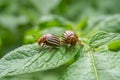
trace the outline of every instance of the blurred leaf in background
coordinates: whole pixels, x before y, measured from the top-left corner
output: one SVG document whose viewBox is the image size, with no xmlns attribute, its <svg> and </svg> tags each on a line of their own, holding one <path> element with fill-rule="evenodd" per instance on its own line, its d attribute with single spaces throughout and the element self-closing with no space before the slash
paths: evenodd
<svg viewBox="0 0 120 80">
<path fill-rule="evenodd" d="M 74 29 L 73 24 L 73 23 L 66 19 L 62 17 L 55 15 L 48 15 L 46 16 L 39 17 L 41 18 L 36 22 L 36 26 L 35 26 L 32 28 L 26 31 L 24 37 L 24 43 L 26 44 L 35 42 L 35 40 L 37 39 L 42 35 L 43 34 L 49 33 L 53 34 L 58 35 L 59 38 L 63 32 L 68 29 L 73 30 Z M 34 39 L 33 35 L 37 38 L 35 39 Z"/>
<path fill-rule="evenodd" d="M 83 22 L 78 25 L 78 27 L 82 32 L 83 36 L 85 36 L 85 35 L 90 37 L 92 34 L 98 31 L 103 31 L 116 33 L 120 33 L 120 26 L 119 28 L 120 24 L 120 17 L 119 19 L 120 15 L 118 14 L 114 15 L 108 15 L 104 16 L 106 15 L 102 16 L 92 16 L 88 18 Z"/>
</svg>

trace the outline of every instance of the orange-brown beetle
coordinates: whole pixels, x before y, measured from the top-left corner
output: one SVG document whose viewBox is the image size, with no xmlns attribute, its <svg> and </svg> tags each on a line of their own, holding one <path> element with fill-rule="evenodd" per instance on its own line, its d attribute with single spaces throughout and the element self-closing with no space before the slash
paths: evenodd
<svg viewBox="0 0 120 80">
<path fill-rule="evenodd" d="M 69 45 L 70 43 L 71 46 L 75 46 L 77 44 L 75 43 L 81 44 L 81 42 L 78 38 L 77 34 L 75 32 L 68 30 L 64 32 L 62 36 L 62 41 L 61 41 L 63 45 Z"/>
<path fill-rule="evenodd" d="M 60 45 L 60 40 L 56 35 L 50 34 L 45 34 L 38 39 L 38 43 L 41 47 L 45 46 L 49 46 L 56 47 Z"/>
</svg>

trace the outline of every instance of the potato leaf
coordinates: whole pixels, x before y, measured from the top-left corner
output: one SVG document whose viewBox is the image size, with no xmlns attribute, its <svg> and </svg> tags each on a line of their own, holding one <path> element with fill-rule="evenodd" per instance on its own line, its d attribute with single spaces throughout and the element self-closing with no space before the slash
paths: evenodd
<svg viewBox="0 0 120 80">
<path fill-rule="evenodd" d="M 120 50 L 119 52 L 115 52 L 108 51 L 104 52 L 90 52 L 86 53 L 83 57 L 80 58 L 67 69 L 63 75 L 60 80 L 119 80 L 120 78 L 120 63 L 119 65 L 120 61 Z"/>
<path fill-rule="evenodd" d="M 101 46 L 106 45 L 112 41 L 115 40 L 120 39 L 120 34 L 118 33 L 109 33 L 103 32 L 99 32 L 95 34 L 95 36 L 94 34 L 90 40 L 89 45 L 94 48 Z M 116 43 L 116 45 L 117 45 L 117 44 Z"/>
<path fill-rule="evenodd" d="M 77 54 L 79 52 L 80 48 L 79 46 L 73 47 L 75 48 L 67 49 L 62 46 L 61 47 L 57 49 L 58 48 L 54 48 L 49 50 L 46 48 L 41 48 L 35 43 L 36 44 L 25 45 L 10 52 L 0 60 L 0 77 L 12 75 L 16 75 L 25 73 L 29 73 L 37 71 L 41 71 L 55 68 L 60 66 L 66 63 L 72 59 L 74 58 L 75 54 Z"/>
<path fill-rule="evenodd" d="M 82 34 L 88 37 L 91 37 L 91 35 L 98 31 L 104 31 L 114 33 L 120 33 L 120 26 L 119 28 L 120 24 L 120 17 L 119 19 L 120 15 L 118 14 L 114 15 L 107 16 L 106 15 L 104 16 L 93 16 L 89 18 L 87 24 L 86 22 L 87 27 L 82 31 L 84 33 Z"/>
<path fill-rule="evenodd" d="M 86 46 L 85 48 L 84 52 L 83 50 L 84 56 L 79 57 L 79 59 L 69 67 L 68 68 L 64 73 L 61 78 L 60 80 L 119 80 L 120 78 L 120 64 L 119 66 L 120 60 L 120 53 L 119 55 L 120 51 L 119 50 L 115 51 L 110 50 L 106 49 L 96 50 L 92 49 L 96 47 L 101 47 L 101 46 L 105 47 L 109 45 L 107 44 L 112 42 L 110 41 L 115 41 L 120 39 L 120 34 L 114 33 L 99 32 L 93 36 L 90 40 L 89 44 L 91 47 L 90 49 L 86 50 Z M 117 46 L 119 41 L 118 40 L 116 45 L 115 43 L 114 46 L 115 48 L 115 44 L 117 48 L 117 50 L 119 46 Z"/>
</svg>

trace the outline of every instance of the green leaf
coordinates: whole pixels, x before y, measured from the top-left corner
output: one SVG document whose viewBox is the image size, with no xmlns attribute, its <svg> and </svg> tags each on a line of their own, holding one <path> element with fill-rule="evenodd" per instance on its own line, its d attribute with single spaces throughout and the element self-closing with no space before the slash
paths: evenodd
<svg viewBox="0 0 120 80">
<path fill-rule="evenodd" d="M 38 10 L 40 12 L 43 14 L 47 14 L 50 13 L 51 10 L 59 4 L 60 0 L 51 0 L 51 1 L 48 5 L 48 1 L 46 0 L 31 0 L 31 2 Z"/>
<path fill-rule="evenodd" d="M 101 22 L 100 23 L 98 26 L 98 28 L 99 26 L 102 31 L 103 31 L 116 33 L 120 33 L 120 26 L 119 28 L 120 24 L 120 15 L 114 15 L 109 17 L 103 18 L 105 19 Z"/>
<path fill-rule="evenodd" d="M 61 36 L 64 32 L 66 29 L 62 27 L 56 27 L 58 26 L 54 27 L 47 28 L 41 31 L 42 34 L 51 33 L 49 34 L 54 34 L 58 36 Z"/>
<path fill-rule="evenodd" d="M 19 75 L 11 76 L 9 78 L 9 76 L 1 78 L 0 79 L 1 80 L 58 80 L 59 76 L 60 76 L 58 72 L 54 72 L 54 68 L 53 70 L 44 71 L 40 71 L 32 73 Z"/>
<path fill-rule="evenodd" d="M 93 35 L 93 36 L 90 40 L 89 45 L 92 47 L 88 49 L 87 50 L 85 45 L 85 50 L 82 52 L 83 56 L 79 57 L 79 59 L 69 67 L 68 68 L 63 74 L 60 80 L 119 80 L 120 78 L 120 64 L 119 66 L 120 60 L 120 51 L 115 52 L 111 50 L 111 51 L 107 49 L 96 50 L 92 49 L 98 47 L 104 47 L 102 48 L 108 47 L 108 44 L 112 42 L 113 43 L 113 41 L 118 42 L 120 42 L 117 40 L 120 40 L 120 34 L 116 33 L 99 32 L 97 34 Z M 115 47 L 119 47 L 116 45 L 120 45 L 119 44 L 115 44 L 113 44 L 117 46 Z"/>
<path fill-rule="evenodd" d="M 54 26 L 63 27 L 67 29 L 73 29 L 73 23 L 69 21 L 65 18 L 55 15 L 46 15 L 48 16 L 43 16 L 39 19 L 38 24 L 39 29 L 41 30 L 42 29 L 49 28 Z"/>
<path fill-rule="evenodd" d="M 120 39 L 120 34 L 116 33 L 111 33 L 103 32 L 99 32 L 95 34 L 95 36 L 94 34 L 90 40 L 89 45 L 94 48 L 96 48 L 100 46 L 103 46 L 108 44 L 112 41 L 115 40 Z"/>
<path fill-rule="evenodd" d="M 66 47 L 61 46 L 61 47 L 56 49 L 56 48 L 48 50 L 47 48 L 41 48 L 37 45 L 39 44 L 31 44 L 29 45 L 25 45 L 12 51 L 5 56 L 0 60 L 0 77 L 12 75 L 16 75 L 25 73 L 29 73 L 37 71 L 41 71 L 55 68 L 67 63 L 68 62 L 72 59 L 73 59 L 76 54 L 79 53 L 80 47 L 78 46 L 74 46 L 76 47 L 69 49 L 64 48 Z"/>
<path fill-rule="evenodd" d="M 2 26 L 13 32 L 15 32 L 15 31 L 19 25 L 23 25 L 28 23 L 28 18 L 27 17 L 22 15 L 18 17 L 11 16 L 5 15 L 0 15 L 0 21 L 1 25 L 4 25 Z"/>
<path fill-rule="evenodd" d="M 83 30 L 83 35 L 87 35 L 88 37 L 92 35 L 94 33 L 98 31 L 103 31 L 115 33 L 120 33 L 120 26 L 119 28 L 120 24 L 120 17 L 119 19 L 120 15 L 112 15 L 110 16 L 93 16 L 89 18 L 86 24 L 88 26 L 84 29 L 86 30 Z"/>
<path fill-rule="evenodd" d="M 118 52 L 113 52 L 109 51 L 105 52 L 92 52 L 92 51 L 87 53 L 82 57 L 80 58 L 67 69 L 64 73 L 60 80 L 119 80 L 120 78 L 120 63 L 119 65 L 120 61 L 120 51 Z"/>
</svg>

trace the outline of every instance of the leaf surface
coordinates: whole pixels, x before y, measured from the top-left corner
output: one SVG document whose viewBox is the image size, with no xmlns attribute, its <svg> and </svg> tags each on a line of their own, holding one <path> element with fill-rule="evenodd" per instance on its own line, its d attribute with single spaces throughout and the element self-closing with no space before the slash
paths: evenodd
<svg viewBox="0 0 120 80">
<path fill-rule="evenodd" d="M 83 52 L 84 56 L 79 57 L 79 59 L 69 67 L 68 68 L 64 73 L 61 79 L 62 80 L 119 80 L 120 78 L 120 53 L 119 49 L 116 53 L 116 51 L 109 50 L 108 48 L 97 50 L 93 50 L 97 47 L 102 47 L 100 46 L 107 47 L 109 42 L 120 39 L 120 34 L 114 33 L 99 32 L 92 37 L 91 38 L 89 44 L 91 48 L 88 50 L 87 51 L 85 46 L 85 50 Z M 114 44 L 114 48 L 116 46 L 117 50 L 119 46 L 118 45 L 120 44 Z"/>
<path fill-rule="evenodd" d="M 103 32 L 99 32 L 95 34 L 95 36 L 94 34 L 90 40 L 89 44 L 91 47 L 95 47 L 104 46 L 111 42 L 111 41 L 115 40 L 120 39 L 120 34 L 118 33 L 111 33 Z"/>
<path fill-rule="evenodd" d="M 120 78 L 120 63 L 119 65 L 120 61 L 120 51 L 118 52 L 113 52 L 110 51 L 106 52 L 94 52 L 96 53 L 90 52 L 84 55 L 85 56 L 81 58 L 69 67 L 65 72 L 61 79 L 62 80 L 119 80 Z"/>
<path fill-rule="evenodd" d="M 0 77 L 4 76 L 15 75 L 20 74 L 33 72 L 37 71 L 41 71 L 55 68 L 60 66 L 66 63 L 72 59 L 74 58 L 75 54 L 77 54 L 79 51 L 80 50 L 78 46 L 75 47 L 70 49 L 67 49 L 61 46 L 61 47 L 57 49 L 53 49 L 49 50 L 48 48 L 41 48 L 37 45 L 39 44 L 32 44 L 28 45 L 25 45 L 12 51 L 5 56 L 0 60 Z"/>
</svg>

